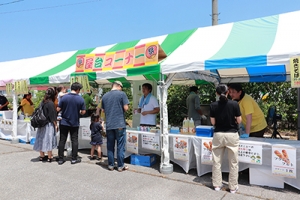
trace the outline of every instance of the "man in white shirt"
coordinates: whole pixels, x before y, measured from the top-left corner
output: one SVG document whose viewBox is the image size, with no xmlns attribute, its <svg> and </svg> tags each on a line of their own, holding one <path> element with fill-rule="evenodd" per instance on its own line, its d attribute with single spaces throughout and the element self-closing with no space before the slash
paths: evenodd
<svg viewBox="0 0 300 200">
<path fill-rule="evenodd" d="M 152 85 L 148 83 L 144 83 L 142 86 L 142 88 L 143 96 L 140 98 L 138 108 L 138 112 L 141 113 L 140 124 L 140 126 L 156 126 L 156 114 L 159 113 L 160 108 L 159 107 L 157 99 L 151 94 L 152 90 Z"/>
</svg>

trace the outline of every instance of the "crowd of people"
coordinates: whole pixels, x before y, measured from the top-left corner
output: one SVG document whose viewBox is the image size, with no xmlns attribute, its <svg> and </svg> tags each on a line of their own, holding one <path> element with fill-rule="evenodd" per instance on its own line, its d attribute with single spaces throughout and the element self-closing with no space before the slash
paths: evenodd
<svg viewBox="0 0 300 200">
<path fill-rule="evenodd" d="M 71 85 L 71 92 L 67 93 L 66 88 L 62 86 L 55 88 L 48 88 L 40 105 L 49 122 L 46 125 L 38 129 L 35 143 L 33 149 L 40 152 L 39 161 L 45 161 L 52 162 L 53 157 L 52 150 L 58 146 L 58 164 L 61 165 L 65 162 L 64 157 L 65 144 L 69 133 L 70 133 L 72 145 L 72 155 L 71 164 L 75 164 L 81 161 L 78 157 L 78 142 L 79 118 L 82 116 L 88 116 L 86 111 L 92 106 L 97 106 L 97 112 L 92 114 L 90 127 L 91 135 L 91 147 L 90 158 L 99 160 L 102 158 L 101 151 L 101 146 L 103 143 L 102 133 L 104 119 L 106 123 L 108 170 L 115 170 L 114 160 L 115 144 L 117 144 L 117 170 L 122 171 L 127 170 L 128 166 L 124 164 L 124 158 L 126 139 L 126 125 L 125 114 L 129 108 L 129 101 L 126 93 L 122 91 L 124 85 L 119 81 L 115 81 L 112 85 L 111 91 L 105 93 L 98 105 L 94 104 L 91 97 L 91 93 L 85 94 L 83 97 L 79 95 L 82 85 L 76 82 Z M 221 163 L 226 148 L 228 152 L 229 169 L 230 169 L 228 185 L 231 193 L 235 193 L 238 189 L 238 156 L 239 138 L 258 137 L 263 137 L 267 124 L 263 113 L 259 106 L 251 96 L 245 93 L 241 85 L 237 83 L 233 83 L 226 85 L 221 83 L 216 89 L 217 101 L 210 104 L 210 121 L 214 128 L 214 134 L 212 142 L 212 156 L 213 160 L 212 177 L 213 185 L 216 191 L 222 190 L 222 180 Z M 140 125 L 152 127 L 156 126 L 156 116 L 160 110 L 158 101 L 152 93 L 152 84 L 146 83 L 141 86 L 143 94 L 138 103 L 138 113 L 140 113 Z M 189 118 L 193 118 L 195 126 L 201 125 L 201 120 L 206 118 L 202 111 L 200 104 L 200 100 L 198 87 L 192 86 L 186 100 L 187 112 Z M 30 116 L 34 112 L 30 92 L 23 97 L 19 108 L 25 113 Z M 4 96 L 0 95 L 0 110 L 7 110 L 8 101 Z M 59 128 L 60 134 L 59 142 L 56 141 L 56 133 Z M 97 152 L 97 158 L 94 155 L 95 149 Z M 242 133 L 238 132 L 242 126 Z"/>
</svg>

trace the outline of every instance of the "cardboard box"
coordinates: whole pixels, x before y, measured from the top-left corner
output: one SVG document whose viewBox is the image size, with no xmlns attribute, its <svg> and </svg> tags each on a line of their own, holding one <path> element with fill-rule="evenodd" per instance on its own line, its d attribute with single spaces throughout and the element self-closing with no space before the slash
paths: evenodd
<svg viewBox="0 0 300 200">
<path fill-rule="evenodd" d="M 197 126 L 196 129 L 196 136 L 203 137 L 213 137 L 213 135 L 214 131 L 213 126 Z"/>
<path fill-rule="evenodd" d="M 132 154 L 130 160 L 130 164 L 135 165 L 145 166 L 149 167 L 156 163 L 156 156 L 155 154 L 145 155 L 138 155 Z"/>
</svg>

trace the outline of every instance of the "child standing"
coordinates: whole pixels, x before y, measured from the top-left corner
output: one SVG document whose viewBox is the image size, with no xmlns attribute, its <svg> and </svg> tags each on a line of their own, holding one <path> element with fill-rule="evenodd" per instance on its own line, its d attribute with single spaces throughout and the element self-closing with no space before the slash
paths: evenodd
<svg viewBox="0 0 300 200">
<path fill-rule="evenodd" d="M 98 157 L 97 160 L 101 160 L 101 145 L 103 144 L 101 132 L 102 131 L 102 127 L 99 118 L 100 120 L 100 116 L 98 115 L 92 114 L 91 119 L 90 129 L 91 131 L 91 141 L 90 143 L 92 146 L 90 154 L 91 160 L 95 159 L 94 158 L 94 150 L 96 149 L 98 153 Z"/>
</svg>

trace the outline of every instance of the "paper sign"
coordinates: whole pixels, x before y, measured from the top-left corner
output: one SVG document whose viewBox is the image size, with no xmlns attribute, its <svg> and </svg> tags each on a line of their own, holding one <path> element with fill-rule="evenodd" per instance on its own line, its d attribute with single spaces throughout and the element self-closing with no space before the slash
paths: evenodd
<svg viewBox="0 0 300 200">
<path fill-rule="evenodd" d="M 8 83 L 7 85 L 6 83 L 6 92 L 8 96 L 12 95 L 13 85 L 12 83 Z"/>
<path fill-rule="evenodd" d="M 85 140 L 91 140 L 91 132 L 89 128 L 84 126 L 82 128 L 82 139 Z"/>
<path fill-rule="evenodd" d="M 238 154 L 239 158 L 238 157 L 239 161 L 240 162 L 255 164 L 262 165 L 262 145 L 244 144 L 240 144 L 239 146 L 239 150 Z"/>
<path fill-rule="evenodd" d="M 300 87 L 300 74 L 299 70 L 300 60 L 300 56 L 296 57 L 290 58 L 290 65 L 291 81 L 291 87 L 296 88 Z"/>
<path fill-rule="evenodd" d="M 286 145 L 273 145 L 272 148 L 272 174 L 275 175 L 291 178 L 297 178 L 296 173 L 296 148 Z"/>
<path fill-rule="evenodd" d="M 126 149 L 128 152 L 132 152 L 133 153 L 138 154 L 138 135 L 140 134 L 127 132 L 126 143 Z"/>
<path fill-rule="evenodd" d="M 189 159 L 189 151 L 188 138 L 180 137 L 173 137 L 173 142 L 174 158 L 175 159 L 186 161 L 190 160 Z"/>
<path fill-rule="evenodd" d="M 15 94 L 17 95 L 22 94 L 21 91 L 21 82 L 19 81 L 15 81 Z"/>
<path fill-rule="evenodd" d="M 159 60 L 159 50 L 162 51 L 157 41 L 156 42 L 152 42 L 133 47 L 115 52 L 109 52 L 97 54 L 92 54 L 78 55 L 76 58 L 76 72 L 104 71 L 130 68 L 142 66 L 147 66 L 157 64 Z"/>
<path fill-rule="evenodd" d="M 72 76 L 70 77 L 70 81 L 71 85 L 75 82 L 77 82 L 81 84 L 82 84 L 83 87 L 82 88 L 81 92 L 86 93 L 90 93 L 91 89 L 90 88 L 88 77 L 87 75 L 83 75 L 79 76 Z"/>
<path fill-rule="evenodd" d="M 212 139 L 202 139 L 201 152 L 201 163 L 204 164 L 208 164 L 212 165 L 213 164 L 212 153 Z"/>
<path fill-rule="evenodd" d="M 153 150 L 157 150 L 157 152 L 160 148 L 160 144 L 159 135 L 155 134 L 156 135 L 148 134 L 142 134 L 142 148 Z"/>
</svg>

